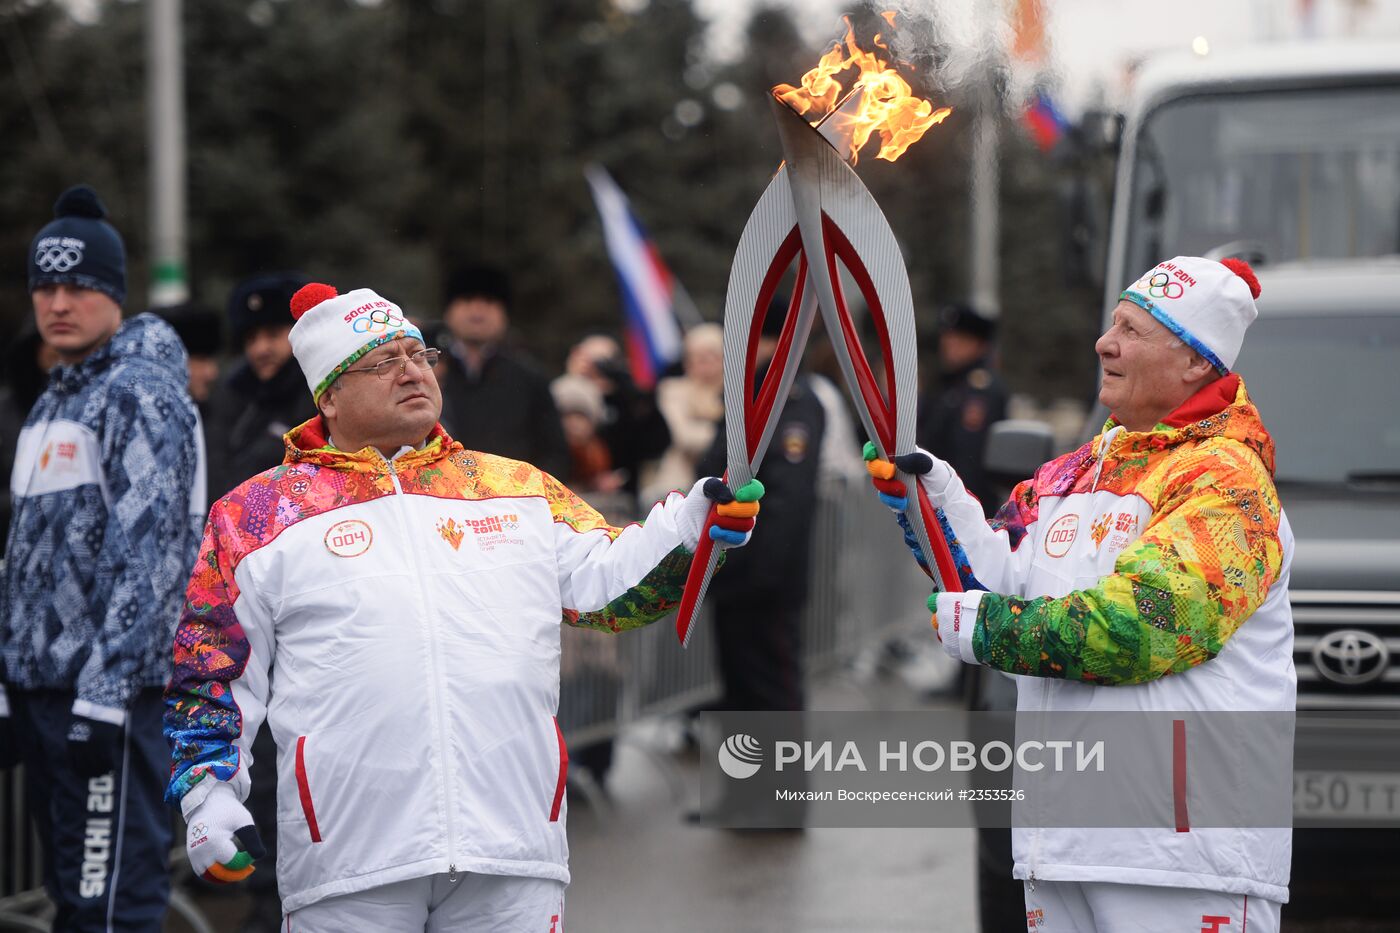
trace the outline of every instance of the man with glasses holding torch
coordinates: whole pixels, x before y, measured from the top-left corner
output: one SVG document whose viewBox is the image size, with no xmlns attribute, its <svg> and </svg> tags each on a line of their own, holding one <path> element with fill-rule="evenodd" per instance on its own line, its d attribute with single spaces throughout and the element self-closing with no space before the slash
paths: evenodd
<svg viewBox="0 0 1400 933">
<path fill-rule="evenodd" d="M 615 633 L 649 624 L 676 607 L 708 511 L 718 500 L 722 526 L 710 532 L 723 547 L 747 543 L 761 486 L 744 487 L 735 497 L 719 479 L 700 480 L 686 496 L 674 492 L 639 525 L 615 529 L 556 479 L 526 463 L 461 448 L 438 424 L 442 398 L 431 368 L 439 356 L 397 306 L 366 288 L 340 295 L 330 286 L 311 283 L 293 296 L 291 342 L 321 414 L 288 433 L 285 463 L 245 482 L 214 504 L 175 641 L 175 672 L 166 693 L 166 729 L 174 759 L 168 799 L 180 805 L 188 823 L 187 850 L 195 872 L 212 881 L 237 881 L 251 873 L 262 846 L 247 810 L 249 750 L 265 718 L 279 747 L 278 875 L 287 927 L 299 931 L 497 929 L 562 930 L 563 890 L 569 879 L 564 823 L 567 752 L 555 719 L 559 688 L 559 622 Z"/>
</svg>

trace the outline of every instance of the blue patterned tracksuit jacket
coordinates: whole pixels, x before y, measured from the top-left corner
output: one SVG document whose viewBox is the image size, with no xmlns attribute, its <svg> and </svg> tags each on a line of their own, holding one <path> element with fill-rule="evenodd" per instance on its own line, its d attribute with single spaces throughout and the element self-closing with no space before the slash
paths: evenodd
<svg viewBox="0 0 1400 933">
<path fill-rule="evenodd" d="M 0 682 L 17 689 L 57 688 L 74 692 L 76 714 L 120 722 L 137 688 L 165 685 L 170 673 L 173 634 L 199 541 L 205 504 L 202 451 L 197 412 L 187 393 L 186 353 L 173 328 L 151 314 L 129 318 L 108 343 L 77 365 L 56 367 L 21 432 L 12 478 L 13 513 L 0 592 Z"/>
</svg>

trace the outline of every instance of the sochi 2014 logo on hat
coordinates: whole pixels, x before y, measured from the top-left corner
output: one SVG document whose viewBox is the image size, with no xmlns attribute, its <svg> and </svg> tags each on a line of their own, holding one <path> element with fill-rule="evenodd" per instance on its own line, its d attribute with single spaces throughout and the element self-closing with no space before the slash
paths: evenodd
<svg viewBox="0 0 1400 933">
<path fill-rule="evenodd" d="M 1134 284 L 1133 288 L 1146 294 L 1150 297 L 1159 299 L 1164 298 L 1174 299 L 1181 297 L 1184 293 L 1184 288 L 1180 283 L 1171 281 L 1170 276 L 1164 272 L 1153 272 L 1144 277 Z"/>
<path fill-rule="evenodd" d="M 382 298 L 376 296 L 373 300 L 365 302 L 344 315 L 344 319 L 354 333 L 370 336 L 381 335 L 404 327 L 405 321 L 397 306 Z"/>
<path fill-rule="evenodd" d="M 1184 296 L 1187 289 L 1197 284 L 1196 278 L 1173 261 L 1164 261 L 1133 284 L 1132 289 L 1154 299 L 1177 299 Z"/>
<path fill-rule="evenodd" d="M 35 263 L 43 273 L 63 273 L 69 271 L 82 263 L 86 244 L 84 240 L 72 237 L 45 237 L 39 241 L 36 247 Z"/>
</svg>

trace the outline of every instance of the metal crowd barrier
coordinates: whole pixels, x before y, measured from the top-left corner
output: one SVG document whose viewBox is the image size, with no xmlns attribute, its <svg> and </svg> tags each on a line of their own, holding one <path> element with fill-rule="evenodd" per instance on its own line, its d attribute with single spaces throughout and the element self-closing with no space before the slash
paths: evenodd
<svg viewBox="0 0 1400 933">
<path fill-rule="evenodd" d="M 42 884 L 39 840 L 28 820 L 24 802 L 22 769 L 14 768 L 0 774 L 0 898 L 6 898 L 24 893 Z M 0 916 L 0 930 L 5 920 Z"/>
<path fill-rule="evenodd" d="M 903 547 L 895 521 L 862 480 L 830 483 L 817 502 L 812 541 L 810 587 L 804 621 L 804 658 L 809 675 L 852 660 L 858 652 L 927 622 L 923 604 L 930 586 Z M 720 689 L 711 642 L 712 618 L 702 617 L 688 649 L 680 648 L 670 616 L 645 629 L 616 636 L 564 627 L 562 637 L 560 722 L 570 746 L 576 749 L 614 738 L 623 727 L 642 718 L 697 708 L 718 697 Z M 18 915 L 43 905 L 39 842 L 29 825 L 23 803 L 21 770 L 0 773 L 0 929 L 47 929 Z M 624 522 L 633 518 L 616 503 L 595 503 L 612 522 Z"/>
</svg>

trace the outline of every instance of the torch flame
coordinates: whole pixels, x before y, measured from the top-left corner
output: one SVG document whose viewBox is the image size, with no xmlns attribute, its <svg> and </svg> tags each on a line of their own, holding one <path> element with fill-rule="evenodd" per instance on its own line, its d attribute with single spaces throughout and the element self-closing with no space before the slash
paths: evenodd
<svg viewBox="0 0 1400 933">
<path fill-rule="evenodd" d="M 823 127 L 824 135 L 834 130 L 849 140 L 850 162 L 855 165 L 858 152 L 877 131 L 881 137 L 877 158 L 895 161 L 931 127 L 943 121 L 952 111 L 947 107 L 934 108 L 930 102 L 915 96 L 909 83 L 878 53 L 861 49 L 856 40 L 850 17 L 843 17 L 846 25 L 846 36 L 821 57 L 817 66 L 802 77 L 800 86 L 781 84 L 771 89 L 778 98 L 800 115 L 829 119 L 836 125 Z M 851 68 L 858 69 L 848 96 L 860 93 L 860 104 L 849 113 L 845 109 L 837 110 L 846 87 L 838 77 Z M 878 48 L 889 51 L 879 35 L 873 40 Z M 893 27 L 894 13 L 881 14 Z"/>
</svg>

